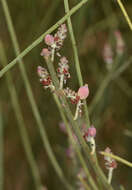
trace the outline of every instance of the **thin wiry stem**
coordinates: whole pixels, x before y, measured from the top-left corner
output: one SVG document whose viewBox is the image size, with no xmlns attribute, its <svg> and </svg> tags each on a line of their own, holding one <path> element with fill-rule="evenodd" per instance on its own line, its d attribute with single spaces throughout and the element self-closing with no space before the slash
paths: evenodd
<svg viewBox="0 0 132 190">
<path fill-rule="evenodd" d="M 121 0 L 117 0 L 118 3 L 123 14 L 131 30 L 132 30 L 132 23 L 128 15 L 126 10 L 125 9 L 124 5 L 122 4 Z"/>
<path fill-rule="evenodd" d="M 53 96 L 53 97 L 56 103 L 60 113 L 62 120 L 63 120 L 67 130 L 69 136 L 71 140 L 72 145 L 75 149 L 77 155 L 81 164 L 84 169 L 84 170 L 87 175 L 88 181 L 91 186 L 93 189 L 93 190 L 97 190 L 97 188 L 94 181 L 91 176 L 86 164 L 82 155 L 80 151 L 80 148 L 76 145 L 75 145 L 72 133 L 72 131 L 66 118 L 64 113 L 63 112 L 61 104 L 58 98 L 54 93 Z"/>
<path fill-rule="evenodd" d="M 72 18 L 68 17 L 67 20 L 68 27 L 71 40 L 73 51 L 75 63 L 76 70 L 77 72 L 77 76 L 79 81 L 79 85 L 82 86 L 83 86 L 83 80 L 81 72 L 81 68 L 80 67 L 78 53 L 77 49 L 76 42 L 73 30 L 71 19 Z M 90 121 L 87 107 L 86 102 L 87 101 L 84 101 L 84 105 L 85 111 L 86 121 L 89 128 L 90 125 Z M 68 13 L 69 11 L 69 5 L 68 0 L 64 0 L 65 12 Z"/>
<path fill-rule="evenodd" d="M 47 134 L 40 115 L 35 101 L 33 95 L 31 87 L 25 70 L 24 65 L 22 61 L 19 56 L 19 66 L 24 82 L 26 90 L 31 107 L 35 118 L 37 123 L 40 134 L 43 144 L 43 145 L 46 150 L 50 160 L 55 170 L 59 177 L 68 189 L 72 189 L 72 188 L 66 180 L 62 171 L 62 170 L 59 165 L 56 159 L 49 142 L 48 139 Z M 19 55 L 20 51 L 19 45 L 18 44 L 17 39 L 14 28 L 12 22 L 8 7 L 6 1 L 7 0 L 1 0 L 3 7 L 7 23 L 8 27 L 10 33 L 14 48 L 16 55 Z"/>
<path fill-rule="evenodd" d="M 110 168 L 108 172 L 108 183 L 111 184 L 113 173 L 113 168 Z"/>
<path fill-rule="evenodd" d="M 6 86 L 8 87 L 12 104 L 14 110 L 18 125 L 17 124 L 20 133 L 21 139 L 24 148 L 25 154 L 26 152 L 27 159 L 29 163 L 31 171 L 34 181 L 36 189 L 36 190 L 40 190 L 40 189 L 42 186 L 40 176 L 36 162 L 34 158 L 31 146 L 28 135 L 27 130 L 26 130 L 24 121 L 20 106 L 19 105 L 19 101 L 16 90 L 14 86 L 12 77 L 10 71 L 6 76 L 6 81 L 7 85 Z M 7 65 L 8 62 L 7 61 L 3 45 L 1 41 L 0 42 L 0 59 L 1 63 L 3 66 Z"/>
<path fill-rule="evenodd" d="M 108 190 L 112 190 L 113 188 L 109 185 L 105 176 L 98 164 L 96 156 L 96 154 L 94 155 L 90 155 L 90 151 L 88 147 L 88 146 L 84 140 L 83 136 L 82 135 L 78 125 L 76 121 L 73 120 L 73 116 L 69 106 L 65 97 L 63 96 L 65 95 L 62 95 L 61 98 L 63 102 L 63 103 L 65 106 L 61 108 L 65 110 L 65 113 L 73 128 L 75 132 L 75 133 L 79 140 L 81 145 L 82 145 L 83 150 L 87 157 L 91 165 L 92 166 L 97 177 L 99 177 L 101 182 Z M 46 63 L 51 76 L 51 78 L 56 88 L 57 91 L 59 88 L 59 81 L 56 74 L 55 70 L 52 63 L 50 59 L 48 61 L 46 58 Z M 63 94 L 63 90 L 62 93 Z"/>
<path fill-rule="evenodd" d="M 74 35 L 73 29 L 70 17 L 67 18 L 68 27 L 71 39 L 71 41 L 73 49 L 74 56 L 76 69 L 77 70 L 77 74 L 79 82 L 79 83 L 82 87 L 83 83 L 83 81 L 80 67 L 78 54 L 77 50 L 76 41 Z M 98 165 L 97 160 L 96 161 L 96 166 L 94 168 L 95 172 L 97 168 L 98 172 L 99 174 L 100 172 L 100 176 L 102 179 L 102 181 L 106 187 L 107 186 L 108 188 L 112 188 L 110 187 L 108 187 L 106 180 L 106 179 L 103 173 Z M 85 103 L 85 111 L 86 119 L 88 127 L 90 126 L 90 122 L 88 110 L 86 103 L 86 100 Z M 69 7 L 68 0 L 64 0 L 65 9 L 66 13 L 69 11 Z M 85 148 L 85 143 L 84 146 Z"/>
<path fill-rule="evenodd" d="M 49 34 L 59 27 L 61 24 L 65 22 L 68 17 L 72 15 L 78 10 L 86 3 L 87 3 L 88 0 L 83 0 L 75 6 L 61 19 L 55 24 L 45 32 L 36 40 L 30 45 L 22 52 L 12 61 L 5 67 L 0 71 L 0 77 L 1 77 L 9 70 L 17 64 L 20 59 L 21 59 L 26 55 L 35 47 L 42 42 L 42 41 L 47 34 Z M 5 0 L 0 0 L 3 1 Z"/>
<path fill-rule="evenodd" d="M 0 103 L 0 189 L 3 190 L 4 188 L 4 127 L 3 120 L 2 107 Z"/>
</svg>

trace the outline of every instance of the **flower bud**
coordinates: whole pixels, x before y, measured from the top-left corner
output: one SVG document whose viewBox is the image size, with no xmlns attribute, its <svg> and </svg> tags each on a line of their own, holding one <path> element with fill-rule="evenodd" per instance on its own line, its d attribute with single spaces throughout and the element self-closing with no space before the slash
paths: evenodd
<svg viewBox="0 0 132 190">
<path fill-rule="evenodd" d="M 49 57 L 51 53 L 47 48 L 43 48 L 40 55 L 48 58 Z"/>
<path fill-rule="evenodd" d="M 84 86 L 80 87 L 78 91 L 78 96 L 81 97 L 79 98 L 83 100 L 87 98 L 89 94 L 89 89 L 87 84 Z"/>
<path fill-rule="evenodd" d="M 45 40 L 44 38 L 46 44 L 50 46 L 53 45 L 54 41 L 54 37 L 51 35 L 49 34 L 45 36 Z"/>
<path fill-rule="evenodd" d="M 90 127 L 90 129 L 89 127 L 87 132 L 89 136 L 94 137 L 96 136 L 96 128 L 93 126 Z"/>
</svg>

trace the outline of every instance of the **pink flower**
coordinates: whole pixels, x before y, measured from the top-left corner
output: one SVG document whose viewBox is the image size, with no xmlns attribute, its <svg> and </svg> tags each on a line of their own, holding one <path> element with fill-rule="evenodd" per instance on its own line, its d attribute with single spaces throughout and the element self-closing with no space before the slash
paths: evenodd
<svg viewBox="0 0 132 190">
<path fill-rule="evenodd" d="M 54 37 L 51 35 L 49 34 L 45 36 L 45 40 L 44 38 L 46 44 L 50 46 L 54 44 Z"/>
<path fill-rule="evenodd" d="M 51 53 L 47 48 L 43 48 L 40 55 L 45 57 L 48 58 L 49 57 Z"/>
<path fill-rule="evenodd" d="M 117 168 L 117 164 L 116 160 L 115 160 L 112 158 L 108 156 L 104 156 L 104 160 L 107 161 L 105 163 L 106 169 L 108 169 L 113 168 L 113 169 Z M 105 150 L 106 153 L 112 154 L 111 150 L 108 146 Z"/>
<path fill-rule="evenodd" d="M 87 132 L 86 130 L 83 136 L 86 141 L 87 141 L 91 140 L 91 136 L 93 138 L 95 138 L 96 134 L 96 128 L 93 126 L 91 126 L 91 127 L 87 129 Z"/>
<path fill-rule="evenodd" d="M 84 86 L 80 87 L 78 91 L 78 96 L 81 97 L 79 98 L 83 100 L 87 98 L 89 94 L 89 89 L 87 84 Z"/>
<path fill-rule="evenodd" d="M 94 126 L 90 126 L 92 127 L 88 128 L 88 132 L 89 136 L 95 137 L 96 135 L 96 128 Z"/>
</svg>

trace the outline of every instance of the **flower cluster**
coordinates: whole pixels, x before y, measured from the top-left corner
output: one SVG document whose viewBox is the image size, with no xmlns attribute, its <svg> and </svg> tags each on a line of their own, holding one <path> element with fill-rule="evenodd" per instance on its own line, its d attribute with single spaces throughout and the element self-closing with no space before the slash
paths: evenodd
<svg viewBox="0 0 132 190">
<path fill-rule="evenodd" d="M 79 102 L 80 98 L 76 92 L 67 87 L 68 88 L 64 89 L 64 90 L 65 95 L 68 99 L 69 97 L 72 104 L 77 104 Z"/>
<path fill-rule="evenodd" d="M 91 154 L 94 154 L 95 152 L 96 147 L 94 137 L 95 139 L 96 133 L 96 129 L 92 124 L 92 126 L 88 128 L 88 129 L 83 131 L 83 136 L 85 140 L 85 141 L 90 143 L 91 150 Z"/>
<path fill-rule="evenodd" d="M 104 160 L 106 161 L 105 164 L 105 166 L 108 171 L 108 183 L 110 184 L 112 179 L 113 171 L 116 167 L 117 169 L 117 163 L 114 159 L 109 156 L 104 156 Z M 112 154 L 111 150 L 108 146 L 105 150 L 106 153 Z"/>
<path fill-rule="evenodd" d="M 75 114 L 74 119 L 75 120 L 79 117 L 77 116 L 82 114 L 82 107 L 83 103 L 82 100 L 84 100 L 88 97 L 89 93 L 89 89 L 87 84 L 79 88 L 78 92 L 72 91 L 71 89 L 67 88 L 64 90 L 65 96 L 71 100 L 72 104 L 76 104 L 76 110 Z"/>
<path fill-rule="evenodd" d="M 54 36 L 49 34 L 45 36 L 45 39 L 44 40 L 46 44 L 48 47 L 49 48 L 44 48 L 41 53 L 41 55 L 46 57 L 46 58 L 50 56 L 51 56 L 51 61 L 54 61 L 54 55 L 56 51 L 60 50 L 67 35 L 67 28 L 65 24 L 62 24 L 58 29 L 58 30 L 55 34 Z M 58 56 L 61 56 L 59 55 L 61 54 L 57 53 Z"/>
<path fill-rule="evenodd" d="M 60 62 L 58 63 L 58 67 L 59 66 L 57 70 L 58 74 L 58 76 L 60 79 L 60 89 L 64 88 L 63 87 L 63 83 L 66 83 L 66 81 L 69 77 L 70 78 L 69 68 L 68 61 L 66 57 L 62 57 L 61 59 L 60 57 Z"/>
<path fill-rule="evenodd" d="M 78 92 L 73 91 L 68 88 L 64 89 L 63 89 L 63 85 L 66 84 L 67 79 L 70 78 L 69 67 L 67 58 L 65 56 L 61 56 L 59 52 L 58 51 L 62 46 L 65 39 L 67 35 L 67 28 L 65 24 L 62 24 L 58 29 L 58 30 L 54 35 L 50 34 L 46 35 L 44 39 L 45 43 L 48 47 L 47 48 L 43 48 L 41 52 L 41 56 L 43 56 L 46 60 L 46 61 L 50 60 L 53 64 L 55 52 L 60 58 L 59 63 L 58 62 L 57 74 L 59 81 L 59 88 L 64 90 L 64 95 L 71 100 L 72 104 L 76 104 L 76 110 L 75 114 L 74 119 L 75 120 L 79 117 L 77 116 L 82 114 L 82 107 L 83 103 L 82 100 L 84 100 L 88 97 L 89 93 L 88 85 L 87 84 L 79 88 Z M 47 70 L 40 66 L 39 66 L 37 71 L 40 78 L 40 82 L 43 84 L 44 88 L 50 88 L 52 91 L 56 89 L 55 88 L 53 84 L 50 76 Z"/>
<path fill-rule="evenodd" d="M 67 58 L 65 56 L 61 56 L 59 52 L 58 51 L 62 46 L 65 39 L 67 35 L 67 29 L 65 24 L 62 24 L 58 29 L 58 31 L 53 35 L 49 34 L 45 36 L 44 41 L 47 46 L 48 46 L 47 48 L 43 48 L 40 55 L 43 56 L 46 61 L 50 60 L 53 64 L 55 52 L 60 58 L 60 60 L 58 64 L 57 74 L 60 82 L 60 89 L 63 89 L 63 83 L 64 85 L 69 77 L 70 79 L 69 67 Z M 50 79 L 50 76 L 49 77 Z"/>
<path fill-rule="evenodd" d="M 53 91 L 55 88 L 53 84 L 50 76 L 47 70 L 44 68 L 40 66 L 38 66 L 37 71 L 39 78 L 40 76 L 40 81 L 44 88 L 49 88 Z"/>
<path fill-rule="evenodd" d="M 117 162 L 112 158 L 108 156 L 104 156 L 104 160 L 107 161 L 105 163 L 106 169 L 109 169 L 107 170 L 112 169 L 118 168 L 117 167 Z M 112 154 L 111 150 L 108 146 L 105 150 L 106 153 Z"/>
</svg>

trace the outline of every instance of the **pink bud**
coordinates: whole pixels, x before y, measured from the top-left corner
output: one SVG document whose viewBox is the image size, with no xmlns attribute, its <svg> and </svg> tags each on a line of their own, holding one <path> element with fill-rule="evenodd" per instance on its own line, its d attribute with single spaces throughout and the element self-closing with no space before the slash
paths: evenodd
<svg viewBox="0 0 132 190">
<path fill-rule="evenodd" d="M 82 100 L 87 98 L 89 94 L 89 89 L 87 84 L 84 86 L 80 87 L 78 91 L 78 96 L 81 98 L 79 99 L 83 99 Z"/>
<path fill-rule="evenodd" d="M 88 128 L 88 132 L 87 130 L 88 136 L 95 137 L 96 135 L 96 128 L 94 126 L 90 126 L 92 127 Z"/>
<path fill-rule="evenodd" d="M 49 57 L 51 53 L 47 48 L 43 48 L 40 55 L 45 57 Z"/>
<path fill-rule="evenodd" d="M 54 37 L 51 35 L 49 34 L 45 36 L 45 40 L 44 38 L 46 44 L 50 46 L 54 43 Z"/>
<path fill-rule="evenodd" d="M 43 68 L 40 66 L 37 67 L 37 72 L 40 77 L 42 76 L 43 72 Z"/>
</svg>

